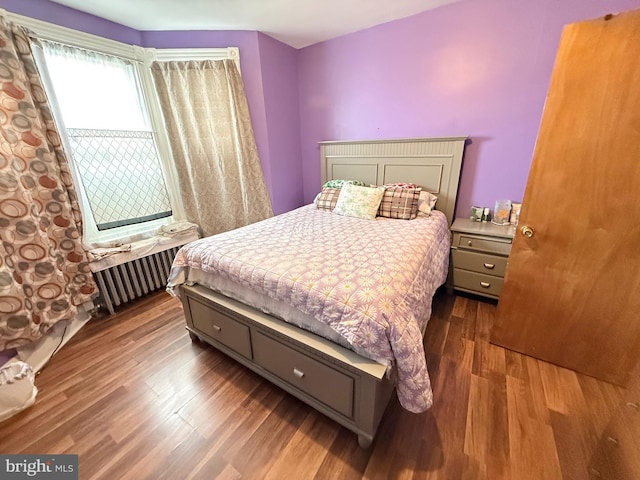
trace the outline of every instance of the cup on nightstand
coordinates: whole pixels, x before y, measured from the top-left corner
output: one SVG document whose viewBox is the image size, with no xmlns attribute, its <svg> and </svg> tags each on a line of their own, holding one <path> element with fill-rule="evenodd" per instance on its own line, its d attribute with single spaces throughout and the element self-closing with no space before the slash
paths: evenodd
<svg viewBox="0 0 640 480">
<path fill-rule="evenodd" d="M 470 212 L 470 220 L 475 221 L 481 222 L 482 221 L 483 213 L 483 207 L 476 206 L 472 206 Z"/>
</svg>

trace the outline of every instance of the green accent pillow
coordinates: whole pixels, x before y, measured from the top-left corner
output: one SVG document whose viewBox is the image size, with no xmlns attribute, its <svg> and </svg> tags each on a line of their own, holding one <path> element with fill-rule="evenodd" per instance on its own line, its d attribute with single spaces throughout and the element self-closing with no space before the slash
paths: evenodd
<svg viewBox="0 0 640 480">
<path fill-rule="evenodd" d="M 340 194 L 333 212 L 341 215 L 367 219 L 375 219 L 382 198 L 385 190 L 384 187 L 373 187 L 361 186 L 345 183 L 341 189 Z"/>
<path fill-rule="evenodd" d="M 323 186 L 325 188 L 335 188 L 340 189 L 345 184 L 349 184 L 363 186 L 367 186 L 364 182 L 353 180 L 334 179 L 336 180 L 331 180 L 326 182 Z"/>
</svg>

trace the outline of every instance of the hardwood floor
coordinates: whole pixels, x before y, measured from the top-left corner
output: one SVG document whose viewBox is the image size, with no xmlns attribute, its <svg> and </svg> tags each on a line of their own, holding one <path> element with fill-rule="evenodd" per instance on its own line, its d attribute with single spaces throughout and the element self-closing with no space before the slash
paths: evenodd
<svg viewBox="0 0 640 480">
<path fill-rule="evenodd" d="M 437 294 L 425 342 L 435 401 L 430 411 L 416 415 L 402 409 L 394 395 L 370 450 L 359 449 L 356 436 L 207 345 L 189 341 L 180 303 L 161 291 L 132 304 L 116 315 L 93 319 L 55 356 L 36 379 L 39 395 L 35 406 L 0 424 L 0 453 L 78 453 L 80 479 L 240 479 L 285 478 L 308 479 L 574 479 L 599 478 L 592 461 L 613 410 L 623 399 L 624 389 L 491 345 L 488 340 L 496 306 L 470 297 Z"/>
</svg>

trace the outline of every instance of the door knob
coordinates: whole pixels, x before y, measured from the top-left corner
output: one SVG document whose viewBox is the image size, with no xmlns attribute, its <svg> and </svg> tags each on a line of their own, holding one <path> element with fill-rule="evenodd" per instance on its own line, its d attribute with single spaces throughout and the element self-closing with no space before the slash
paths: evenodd
<svg viewBox="0 0 640 480">
<path fill-rule="evenodd" d="M 533 237 L 534 233 L 534 229 L 531 227 L 526 225 L 521 227 L 521 232 L 525 237 L 529 238 Z"/>
</svg>

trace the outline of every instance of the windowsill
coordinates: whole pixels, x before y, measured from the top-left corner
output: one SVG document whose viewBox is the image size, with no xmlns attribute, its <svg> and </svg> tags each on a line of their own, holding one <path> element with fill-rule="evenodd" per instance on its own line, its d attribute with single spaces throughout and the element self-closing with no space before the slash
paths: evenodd
<svg viewBox="0 0 640 480">
<path fill-rule="evenodd" d="M 131 242 L 127 245 L 128 249 L 124 251 L 115 251 L 104 256 L 93 260 L 88 264 L 92 272 L 98 272 L 114 266 L 120 265 L 125 263 L 152 255 L 199 239 L 197 231 L 192 229 L 184 232 L 169 236 L 158 235 L 133 242 Z"/>
<path fill-rule="evenodd" d="M 85 232 L 84 242 L 88 247 L 112 245 L 112 246 L 139 241 L 153 237 L 160 228 L 176 221 L 172 216 L 139 224 L 116 228 L 104 231 L 93 231 Z"/>
</svg>

